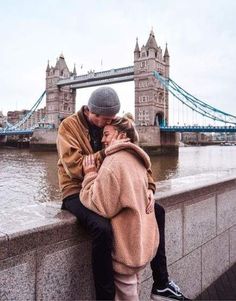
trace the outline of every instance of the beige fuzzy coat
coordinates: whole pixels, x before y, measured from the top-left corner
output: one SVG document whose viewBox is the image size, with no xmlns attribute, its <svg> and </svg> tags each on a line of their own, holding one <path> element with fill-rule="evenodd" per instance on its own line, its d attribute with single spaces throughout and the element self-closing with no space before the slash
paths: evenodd
<svg viewBox="0 0 236 301">
<path fill-rule="evenodd" d="M 86 175 L 82 184 L 82 189 L 80 193 L 81 202 L 88 208 L 102 216 L 111 219 L 114 237 L 113 263 L 115 271 L 122 274 L 132 274 L 143 268 L 155 256 L 159 241 L 159 236 L 154 211 L 150 214 L 146 214 L 146 209 L 148 202 L 147 192 L 148 188 L 148 184 L 147 171 L 150 167 L 150 160 L 147 154 L 141 148 L 134 144 L 130 143 L 122 143 L 110 146 L 106 150 L 106 156 L 100 169 L 98 172 L 91 172 Z"/>
</svg>

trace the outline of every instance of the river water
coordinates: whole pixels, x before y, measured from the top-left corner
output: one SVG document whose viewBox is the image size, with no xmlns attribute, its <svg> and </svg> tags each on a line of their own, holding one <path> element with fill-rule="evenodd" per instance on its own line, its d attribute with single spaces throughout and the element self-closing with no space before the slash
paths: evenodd
<svg viewBox="0 0 236 301">
<path fill-rule="evenodd" d="M 31 152 L 28 150 L 23 150 L 11 148 L 2 148 L 0 151 L 0 205 L 6 204 L 10 206 L 16 203 L 28 204 L 32 202 L 37 202 L 60 201 L 60 196 L 57 177 L 57 154 L 53 152 Z M 180 147 L 178 155 L 167 155 L 151 157 L 153 174 L 156 181 L 159 181 L 205 173 L 219 173 L 223 172 L 229 174 L 236 174 L 236 146 L 206 146 L 202 147 Z"/>
</svg>

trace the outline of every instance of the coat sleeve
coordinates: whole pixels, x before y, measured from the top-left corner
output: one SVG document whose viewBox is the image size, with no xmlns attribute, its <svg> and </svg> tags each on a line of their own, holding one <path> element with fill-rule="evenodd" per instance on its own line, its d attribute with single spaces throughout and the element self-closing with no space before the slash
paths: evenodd
<svg viewBox="0 0 236 301">
<path fill-rule="evenodd" d="M 65 170 L 67 174 L 70 178 L 80 178 L 84 176 L 83 173 L 82 163 L 85 156 L 90 152 L 84 153 L 81 143 L 76 137 L 76 136 L 73 132 L 73 128 L 65 123 L 61 123 L 61 124 L 58 130 L 57 143 L 57 147 L 59 159 Z M 105 156 L 104 149 L 95 153 L 95 159 L 96 163 L 100 166 Z"/>
<path fill-rule="evenodd" d="M 102 216 L 110 219 L 116 215 L 122 210 L 122 206 L 120 198 L 120 187 L 118 182 L 116 178 L 110 170 L 102 167 L 99 171 L 99 173 L 93 172 L 89 173 L 86 175 L 82 184 L 82 189 L 80 193 L 80 199 L 84 206 Z"/>
</svg>

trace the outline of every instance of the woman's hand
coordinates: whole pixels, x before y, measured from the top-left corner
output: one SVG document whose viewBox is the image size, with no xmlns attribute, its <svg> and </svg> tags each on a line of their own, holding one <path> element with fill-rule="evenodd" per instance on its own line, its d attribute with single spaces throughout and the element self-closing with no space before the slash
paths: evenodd
<svg viewBox="0 0 236 301">
<path fill-rule="evenodd" d="M 120 143 L 129 142 L 130 140 L 130 138 L 127 138 L 125 133 L 119 133 L 118 135 L 115 133 L 111 141 L 110 145 L 118 144 Z"/>
<path fill-rule="evenodd" d="M 153 212 L 154 210 L 154 206 L 155 202 L 154 195 L 153 191 L 150 189 L 148 189 L 148 200 L 149 200 L 148 204 L 146 208 L 146 213 L 149 214 Z"/>
<path fill-rule="evenodd" d="M 89 173 L 90 172 L 97 172 L 97 168 L 95 162 L 94 155 L 92 154 L 89 155 L 84 157 L 82 165 L 83 167 L 83 171 L 85 175 Z"/>
</svg>

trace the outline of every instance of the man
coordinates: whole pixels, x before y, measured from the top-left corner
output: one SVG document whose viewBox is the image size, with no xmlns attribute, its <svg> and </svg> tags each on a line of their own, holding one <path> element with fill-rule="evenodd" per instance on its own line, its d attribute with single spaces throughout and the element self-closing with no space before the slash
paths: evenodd
<svg viewBox="0 0 236 301">
<path fill-rule="evenodd" d="M 59 157 L 58 169 L 59 183 L 63 198 L 63 203 L 62 208 L 68 210 L 77 217 L 81 224 L 85 227 L 92 237 L 92 266 L 97 300 L 113 300 L 115 295 L 115 288 L 114 283 L 111 252 L 112 252 L 112 242 L 113 236 L 110 221 L 100 216 L 83 206 L 79 198 L 83 177 L 83 170 L 82 165 L 84 156 L 94 153 L 95 159 L 100 165 L 105 157 L 105 153 L 101 143 L 104 126 L 111 123 L 120 109 L 120 103 L 119 98 L 115 90 L 109 87 L 97 88 L 91 95 L 87 106 L 83 106 L 80 111 L 64 119 L 60 125 L 58 132 L 57 145 Z M 160 234 L 160 243 L 157 254 L 151 263 L 154 282 L 152 290 L 152 297 L 154 300 L 158 296 L 165 296 L 181 300 L 187 300 L 173 282 L 169 282 L 166 262 L 164 229 L 165 223 L 165 213 L 163 208 L 159 205 L 155 203 L 155 212 Z M 154 200 L 155 184 L 149 172 L 148 174 L 149 182 L 149 194 L 150 204 L 153 204 Z"/>
</svg>

